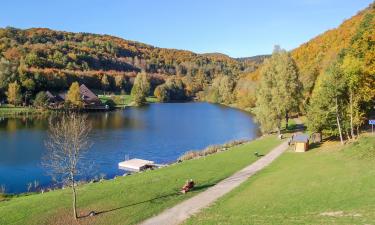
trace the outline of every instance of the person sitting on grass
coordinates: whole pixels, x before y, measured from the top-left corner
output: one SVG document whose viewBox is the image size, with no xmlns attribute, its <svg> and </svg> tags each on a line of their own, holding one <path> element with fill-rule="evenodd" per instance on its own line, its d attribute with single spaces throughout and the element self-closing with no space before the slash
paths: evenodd
<svg viewBox="0 0 375 225">
<path fill-rule="evenodd" d="M 193 187 L 194 189 L 195 184 L 193 180 L 191 178 L 189 182 L 188 179 L 185 184 L 182 188 L 181 193 L 185 194 L 186 193 L 192 189 Z"/>
</svg>

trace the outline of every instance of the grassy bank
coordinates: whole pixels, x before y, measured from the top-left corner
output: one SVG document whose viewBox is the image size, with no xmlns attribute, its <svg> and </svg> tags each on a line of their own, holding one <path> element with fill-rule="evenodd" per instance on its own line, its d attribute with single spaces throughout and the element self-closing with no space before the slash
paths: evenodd
<svg viewBox="0 0 375 225">
<path fill-rule="evenodd" d="M 6 105 L 4 106 L 0 106 L 0 116 L 15 115 L 35 114 L 40 113 L 44 113 L 48 111 L 46 110 L 42 110 L 31 107 L 17 107 Z"/>
<path fill-rule="evenodd" d="M 202 158 L 187 161 L 161 169 L 118 178 L 114 180 L 78 186 L 78 204 L 80 215 L 86 215 L 89 211 L 94 210 L 100 214 L 92 218 L 83 218 L 79 220 L 79 224 L 135 224 L 172 206 L 204 190 L 256 160 L 255 151 L 265 154 L 281 142 L 273 136 L 270 136 L 231 148 L 232 149 Z M 60 190 L 46 193 L 13 198 L 0 202 L 0 224 L 77 224 L 71 218 L 71 195 L 70 190 Z M 178 193 L 185 181 L 191 178 L 197 182 L 197 188 L 191 193 L 184 195 Z"/>
<path fill-rule="evenodd" d="M 126 106 L 130 106 L 131 105 L 133 100 L 132 99 L 131 95 L 99 95 L 99 97 L 103 103 L 104 102 L 110 100 L 112 100 L 115 105 L 115 107 L 120 108 L 122 108 Z M 154 103 L 158 102 L 156 97 L 152 96 L 150 96 L 146 98 L 146 99 L 148 103 Z"/>
<path fill-rule="evenodd" d="M 287 152 L 279 158 L 273 164 L 221 199 L 212 206 L 186 222 L 187 224 L 289 224 L 372 224 L 375 220 L 375 178 L 375 137 L 364 137 L 358 142 L 342 147 L 336 142 L 329 142 L 306 153 Z"/>
</svg>

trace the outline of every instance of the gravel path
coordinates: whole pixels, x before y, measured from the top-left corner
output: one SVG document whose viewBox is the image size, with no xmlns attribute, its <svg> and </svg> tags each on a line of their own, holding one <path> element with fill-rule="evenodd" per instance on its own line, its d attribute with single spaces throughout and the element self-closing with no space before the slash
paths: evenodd
<svg viewBox="0 0 375 225">
<path fill-rule="evenodd" d="M 231 191 L 245 181 L 250 177 L 268 165 L 281 155 L 288 147 L 288 140 L 273 149 L 269 153 L 250 165 L 239 171 L 210 188 L 203 192 L 189 199 L 184 201 L 173 207 L 166 210 L 160 214 L 145 221 L 140 224 L 143 225 L 174 225 L 179 224 L 186 220 L 192 215 L 198 213 L 202 209 L 207 207 L 219 198 Z"/>
</svg>

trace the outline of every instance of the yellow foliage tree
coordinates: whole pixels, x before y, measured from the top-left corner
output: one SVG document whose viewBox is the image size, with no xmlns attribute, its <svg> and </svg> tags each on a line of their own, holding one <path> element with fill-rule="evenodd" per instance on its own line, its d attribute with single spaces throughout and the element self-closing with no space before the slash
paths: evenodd
<svg viewBox="0 0 375 225">
<path fill-rule="evenodd" d="M 81 108 L 83 106 L 83 102 L 82 101 L 80 92 L 79 83 L 77 82 L 73 82 L 70 87 L 68 93 L 67 93 L 65 101 L 79 108 Z"/>
<path fill-rule="evenodd" d="M 19 105 L 22 101 L 21 89 L 19 84 L 15 81 L 15 82 L 9 84 L 8 87 L 7 98 L 8 96 L 8 102 L 14 105 Z"/>
</svg>

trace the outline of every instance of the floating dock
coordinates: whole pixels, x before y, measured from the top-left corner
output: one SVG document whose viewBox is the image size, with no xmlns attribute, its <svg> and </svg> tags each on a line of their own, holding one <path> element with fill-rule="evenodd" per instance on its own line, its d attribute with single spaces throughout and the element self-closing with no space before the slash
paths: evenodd
<svg viewBox="0 0 375 225">
<path fill-rule="evenodd" d="M 140 159 L 134 158 L 134 159 L 123 161 L 119 163 L 118 164 L 119 168 L 122 169 L 130 171 L 141 171 L 152 168 L 157 167 L 159 166 L 152 161 L 151 161 Z"/>
</svg>

